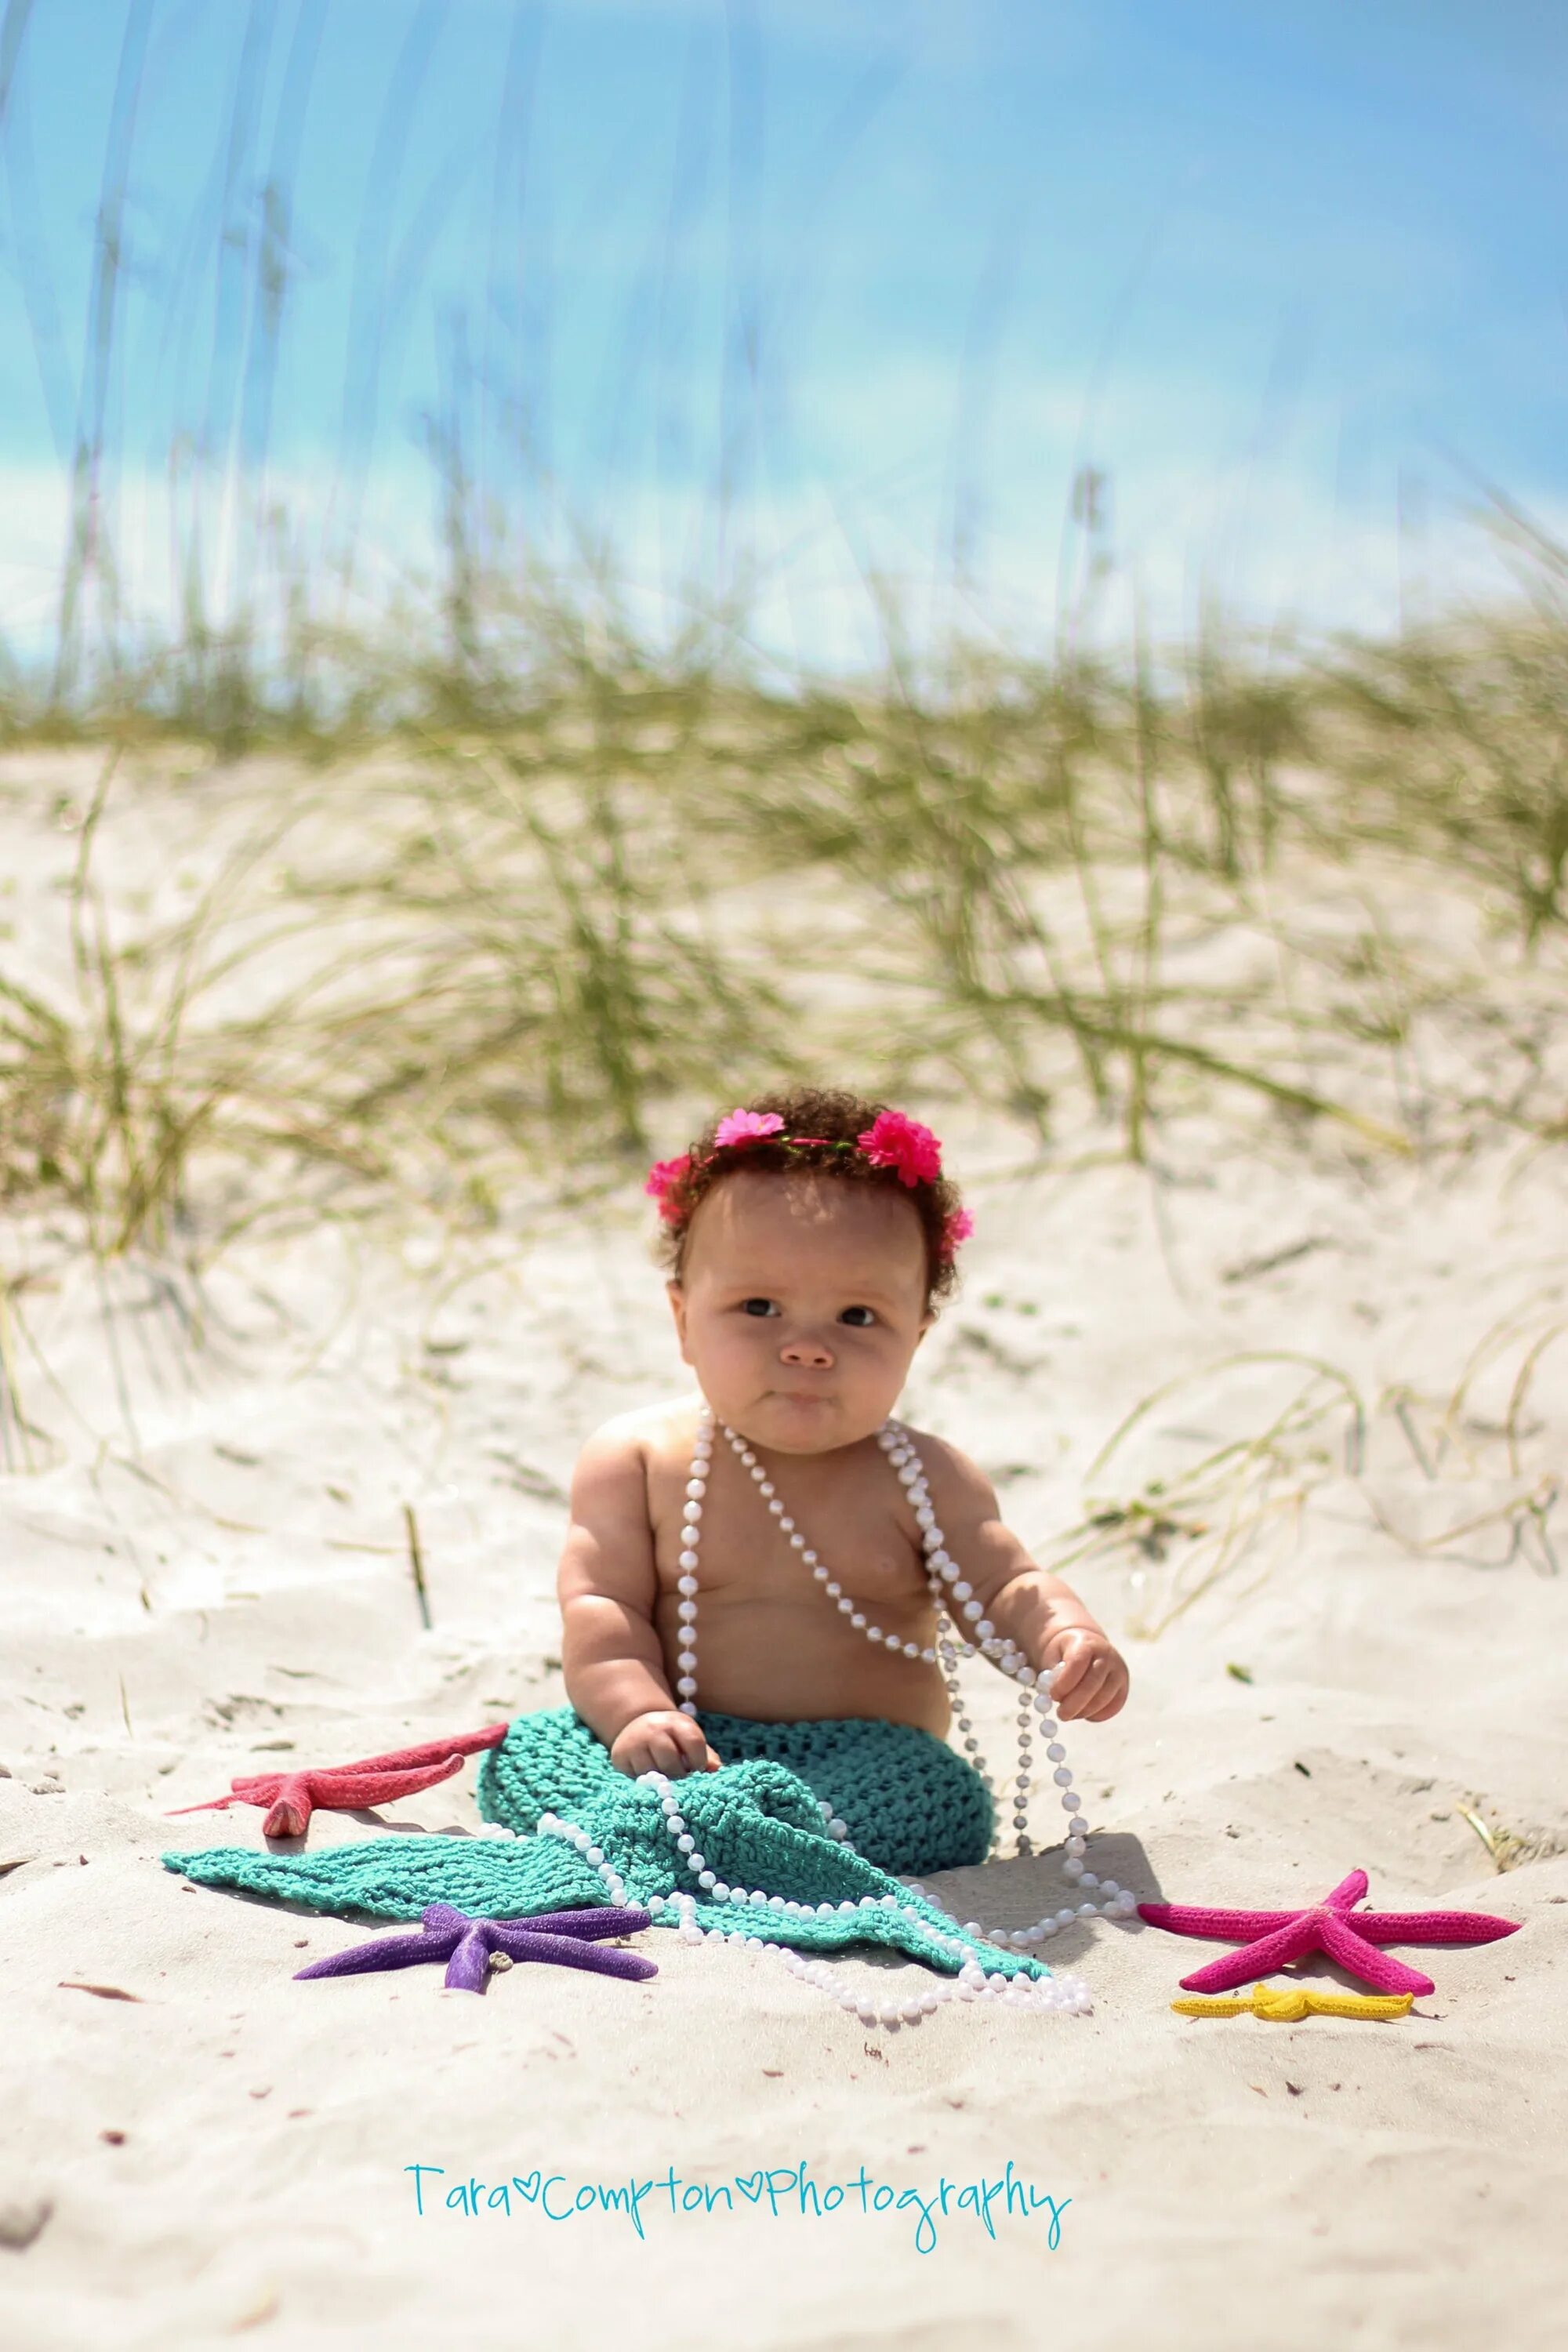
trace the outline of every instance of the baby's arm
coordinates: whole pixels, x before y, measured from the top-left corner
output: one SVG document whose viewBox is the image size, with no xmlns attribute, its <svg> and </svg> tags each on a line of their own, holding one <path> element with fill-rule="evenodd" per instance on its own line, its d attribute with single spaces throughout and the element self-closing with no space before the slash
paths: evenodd
<svg viewBox="0 0 1568 2352">
<path fill-rule="evenodd" d="M 1129 1685 L 1128 1667 L 1091 1612 L 1064 1581 L 1035 1565 L 1021 1541 L 1002 1522 L 994 1490 L 975 1465 L 951 1446 L 923 1434 L 918 1440 L 931 1490 L 933 1509 L 950 1554 L 960 1565 L 958 1586 L 947 1586 L 956 1613 L 977 1606 L 976 1616 L 963 1618 L 965 1632 L 974 1638 L 983 1623 L 1011 1638 L 1037 1671 L 1061 1668 L 1051 1693 L 1061 1719 L 1107 1720 L 1125 1704 Z"/>
<path fill-rule="evenodd" d="M 716 1769 L 719 1762 L 695 1721 L 677 1708 L 668 1687 L 660 1639 L 653 1622 L 658 1580 L 642 1451 L 636 1437 L 612 1422 L 589 1439 L 575 1466 L 571 1495 L 571 1523 L 557 1575 L 563 1620 L 563 1665 L 568 1697 L 579 1715 L 608 1748 L 613 1764 L 631 1777 L 651 1769 L 679 1778 L 691 1769 Z"/>
</svg>

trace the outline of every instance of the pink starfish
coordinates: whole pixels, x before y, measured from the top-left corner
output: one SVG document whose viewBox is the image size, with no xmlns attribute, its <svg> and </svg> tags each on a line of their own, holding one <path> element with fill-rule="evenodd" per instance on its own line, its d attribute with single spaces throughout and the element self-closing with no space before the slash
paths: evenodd
<svg viewBox="0 0 1568 2352">
<path fill-rule="evenodd" d="M 460 1770 L 465 1756 L 500 1745 L 510 1727 L 503 1721 L 478 1732 L 442 1738 L 337 1767 L 232 1779 L 230 1795 L 178 1810 L 177 1813 L 226 1808 L 237 1801 L 270 1807 L 262 1828 L 266 1837 L 304 1836 L 312 1809 L 353 1810 L 371 1807 L 439 1783 Z"/>
<path fill-rule="evenodd" d="M 1403 1941 L 1460 1944 L 1491 1941 L 1516 1931 L 1519 1924 L 1491 1915 L 1437 1910 L 1412 1913 L 1353 1913 L 1352 1907 L 1368 1892 L 1367 1874 L 1357 1868 L 1317 1905 L 1296 1911 L 1260 1912 L 1140 1903 L 1138 1915 L 1151 1925 L 1194 1937 L 1246 1940 L 1246 1948 L 1216 1960 L 1180 1979 L 1184 1988 L 1199 1993 L 1220 1992 L 1266 1976 L 1315 1950 L 1323 1950 L 1347 1971 L 1385 1992 L 1430 1994 L 1435 1989 L 1432 1979 L 1380 1952 L 1375 1947 Z"/>
</svg>

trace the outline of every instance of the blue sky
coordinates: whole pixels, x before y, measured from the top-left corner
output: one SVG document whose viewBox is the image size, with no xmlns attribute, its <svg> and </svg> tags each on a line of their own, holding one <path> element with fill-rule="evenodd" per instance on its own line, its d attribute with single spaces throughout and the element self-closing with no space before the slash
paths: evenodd
<svg viewBox="0 0 1568 2352">
<path fill-rule="evenodd" d="M 426 420 L 443 407 L 460 421 L 466 468 L 515 533 L 552 562 L 585 541 L 650 599 L 759 584 L 762 635 L 784 652 L 832 660 L 859 648 L 869 579 L 886 583 L 918 628 L 954 619 L 1016 642 L 1039 635 L 1081 591 L 1084 551 L 1064 533 L 1074 472 L 1101 469 L 1106 627 L 1125 625 L 1134 588 L 1158 627 L 1180 628 L 1210 593 L 1255 619 L 1381 625 L 1492 576 L 1462 512 L 1470 467 L 1556 526 L 1567 518 L 1568 285 L 1562 205 L 1568 131 L 1568 13 L 1516 0 L 1322 0 L 1296 16 L 1232 0 L 11 0 L 0 202 L 0 486 L 11 520 L 0 555 L 0 623 L 16 639 L 47 625 L 72 443 L 101 413 L 101 488 L 126 579 L 149 606 L 169 597 L 170 520 L 200 512 L 218 601 L 245 565 L 234 484 L 261 478 L 317 557 L 353 535 L 394 569 L 429 563 L 437 514 Z M 109 363 L 99 405 L 88 353 L 106 158 L 126 157 Z M 288 194 L 288 269 L 273 373 L 255 290 L 265 184 Z"/>
</svg>

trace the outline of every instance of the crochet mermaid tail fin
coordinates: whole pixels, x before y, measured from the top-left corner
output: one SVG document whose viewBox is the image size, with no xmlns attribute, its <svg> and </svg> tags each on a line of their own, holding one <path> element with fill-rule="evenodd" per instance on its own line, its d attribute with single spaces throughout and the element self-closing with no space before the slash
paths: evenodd
<svg viewBox="0 0 1568 2352">
<path fill-rule="evenodd" d="M 431 1904 L 447 1903 L 475 1917 L 508 1918 L 555 1910 L 594 1907 L 605 1901 L 605 1885 L 595 1869 L 563 1841 L 553 1836 L 508 1842 L 472 1836 L 381 1836 L 330 1847 L 301 1856 L 279 1856 L 241 1847 L 163 1854 L 164 1865 L 200 1885 L 333 1915 L 356 1913 L 393 1920 L 418 1919 Z"/>
<path fill-rule="evenodd" d="M 827 1832 L 817 1798 L 796 1774 L 770 1759 L 748 1759 L 673 1783 L 682 1814 L 714 1883 L 777 1899 L 756 1905 L 715 1898 L 687 1872 L 669 1836 L 658 1792 L 616 1772 L 601 1744 L 565 1709 L 521 1719 L 482 1766 L 479 1796 L 487 1818 L 523 1833 L 513 1837 L 384 1836 L 287 1858 L 232 1848 L 163 1855 L 166 1865 L 202 1884 L 328 1912 L 355 1911 L 392 1919 L 416 1919 L 431 1903 L 446 1902 L 476 1917 L 507 1917 L 604 1904 L 605 1882 L 576 1847 L 556 1834 L 530 1835 L 544 1814 L 557 1813 L 576 1826 L 616 1869 L 634 1906 L 678 1888 L 696 1897 L 696 1923 L 703 1928 L 744 1927 L 780 1943 L 819 1952 L 875 1941 L 952 1973 L 972 1956 L 1004 1976 L 1049 1974 L 1033 1958 L 959 1938 L 933 1906 Z"/>
</svg>

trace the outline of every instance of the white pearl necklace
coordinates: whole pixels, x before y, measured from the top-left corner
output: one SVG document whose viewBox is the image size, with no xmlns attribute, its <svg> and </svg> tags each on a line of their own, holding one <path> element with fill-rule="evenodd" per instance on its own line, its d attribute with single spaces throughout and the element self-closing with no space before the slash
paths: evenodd
<svg viewBox="0 0 1568 2352">
<path fill-rule="evenodd" d="M 892 2028 L 918 2022 L 948 2000 L 977 2001 L 1058 2013 L 1088 2013 L 1093 2006 L 1088 1985 L 1073 1976 L 1010 1979 L 983 1969 L 969 1939 L 1026 1949 L 1082 1918 L 1131 1916 L 1137 1898 L 1110 1880 L 1100 1881 L 1084 1864 L 1086 1839 L 1048 1694 L 1053 1674 L 1037 1675 L 1009 1639 L 996 1634 L 946 1551 L 917 1452 L 904 1429 L 889 1421 L 878 1436 L 910 1495 L 926 1552 L 928 1581 L 940 1613 L 936 1649 L 899 1642 L 868 1622 L 804 1540 L 752 1454 L 731 1428 L 723 1433 L 762 1491 L 773 1515 L 837 1609 L 868 1639 L 926 1663 L 939 1663 L 972 1760 L 978 1750 L 956 1686 L 956 1659 L 984 1654 L 1024 1687 L 1020 1704 L 1020 1763 L 1014 1818 L 1020 1853 L 1026 1852 L 1030 1710 L 1037 1713 L 1070 1824 L 1063 1874 L 1102 1897 L 1063 1908 L 1020 1930 L 989 1930 L 974 1920 L 959 1925 L 937 1907 L 941 1927 L 892 1895 L 812 1906 L 721 1881 L 698 1848 L 668 1776 L 650 1770 L 637 1779 L 658 1800 L 677 1862 L 712 1905 L 726 1904 L 747 1914 L 747 1925 L 703 1929 L 696 1924 L 697 1894 L 678 1886 L 646 1898 L 648 1912 L 689 1942 L 721 1942 L 776 1953 L 795 1976 L 827 1993 L 865 2024 Z M 757 1931 L 765 1916 L 830 1917 L 874 1908 L 901 1915 L 963 1960 L 956 1977 L 942 1979 L 904 2000 L 883 2002 L 841 1983 L 827 1965 Z M 712 1414 L 703 1409 L 683 1508 L 678 1678 L 681 1712 L 696 1717 L 697 1583 L 702 1509 L 713 1443 Z M 538 1822 L 539 1832 L 562 1837 L 599 1874 L 612 1906 L 625 1906 L 628 1890 L 615 1866 L 582 1827 L 549 1811 Z M 827 1832 L 847 1844 L 847 1825 L 818 1800 Z M 973 1642 L 957 1628 L 943 1584 L 974 1632 Z M 479 1834 L 510 1839 L 515 1832 L 492 1823 Z M 921 1883 L 910 1880 L 907 1891 L 932 1903 Z"/>
<path fill-rule="evenodd" d="M 812 1905 L 726 1885 L 710 1871 L 688 1829 L 672 1785 L 664 1774 L 649 1770 L 637 1781 L 658 1796 L 668 1832 L 687 1868 L 695 1874 L 711 1903 L 726 1902 L 746 1911 L 753 1924 L 730 1929 L 700 1927 L 695 1918 L 698 1897 L 685 1889 L 648 1895 L 645 1906 L 655 1918 L 668 1911 L 683 1942 L 724 1943 L 777 1954 L 794 1974 L 825 1992 L 867 2024 L 891 2028 L 918 2022 L 949 2000 L 981 2001 L 1053 2013 L 1087 2014 L 1093 2008 L 1089 1988 L 1079 1978 L 1058 1975 L 1041 1979 L 1007 1979 L 999 1972 L 986 1974 L 963 1937 L 969 1930 L 945 1935 L 926 1917 L 891 1895 Z M 901 1914 L 963 1959 L 956 1978 L 940 1979 L 900 2001 L 882 2001 L 841 1984 L 828 1966 L 756 1931 L 763 1915 L 825 1918 L 876 1909 Z M 620 1908 L 629 1900 L 624 1880 L 584 1829 L 549 1811 L 538 1822 L 539 1832 L 562 1837 L 600 1873 L 611 1903 Z M 479 1834 L 510 1838 L 513 1832 L 492 1824 Z"/>
<path fill-rule="evenodd" d="M 765 1499 L 770 1512 L 836 1608 L 869 1641 L 916 1660 L 940 1664 L 964 1748 L 995 1800 L 957 1684 L 957 1659 L 983 1654 L 1021 1685 L 1018 1723 L 1019 1758 L 1013 1815 L 1019 1853 L 1030 1852 L 1026 1835 L 1034 1711 L 1069 1825 L 1062 1870 L 1083 1895 L 1096 1890 L 1101 1897 L 1049 1913 L 1026 1929 L 989 1931 L 973 1920 L 963 1924 L 962 1934 L 1024 1949 L 1046 1940 L 1080 1917 L 1131 1916 L 1137 1900 L 1110 1879 L 1102 1882 L 1085 1865 L 1086 1836 L 1048 1693 L 1055 1669 L 1038 1675 L 1009 1636 L 998 1633 L 948 1552 L 933 1511 L 922 1464 L 906 1429 L 889 1420 L 877 1438 L 907 1490 L 921 1534 L 928 1583 L 940 1617 L 935 1650 L 889 1635 L 857 1607 L 794 1522 L 751 1448 L 726 1424 L 723 1434 Z M 696 1717 L 700 1543 L 714 1434 L 713 1416 L 702 1408 L 682 1510 L 682 1545 L 679 1557 L 679 1639 L 677 1691 L 681 1712 Z M 782 1899 L 721 1887 L 688 1837 L 681 1823 L 677 1848 L 714 1901 L 737 1900 L 764 1907 L 794 1909 Z M 831 1833 L 844 1838 L 845 1826 L 823 1805 Z M 797 1974 L 822 1968 L 789 1955 Z M 973 1640 L 957 1624 L 959 1612 L 973 1630 Z M 839 1994 L 845 2007 L 861 2007 L 858 2000 Z"/>
</svg>

